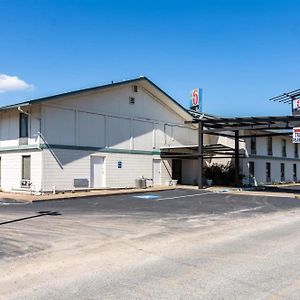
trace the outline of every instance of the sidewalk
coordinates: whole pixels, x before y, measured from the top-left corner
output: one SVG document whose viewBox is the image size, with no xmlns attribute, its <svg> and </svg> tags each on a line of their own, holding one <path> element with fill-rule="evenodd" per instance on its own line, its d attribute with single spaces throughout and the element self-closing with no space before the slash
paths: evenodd
<svg viewBox="0 0 300 300">
<path fill-rule="evenodd" d="M 92 197 L 117 195 L 128 194 L 140 193 L 151 192 L 155 192 L 167 190 L 173 190 L 179 187 L 177 186 L 162 186 L 158 187 L 155 187 L 143 189 L 134 189 L 136 188 L 128 189 L 109 189 L 97 190 L 72 192 L 68 192 L 55 194 L 33 195 L 29 194 L 13 193 L 0 192 L 0 201 L 24 202 L 33 202 L 53 200 L 64 200 L 80 198 L 87 198 Z"/>
<path fill-rule="evenodd" d="M 238 195 L 259 196 L 275 197 L 294 198 L 300 198 L 300 189 L 299 192 L 279 191 L 275 191 L 255 190 L 250 190 L 246 188 L 225 187 L 207 187 L 206 190 L 217 193 L 225 193 Z M 294 186 L 292 185 L 284 185 L 287 186 Z"/>
</svg>

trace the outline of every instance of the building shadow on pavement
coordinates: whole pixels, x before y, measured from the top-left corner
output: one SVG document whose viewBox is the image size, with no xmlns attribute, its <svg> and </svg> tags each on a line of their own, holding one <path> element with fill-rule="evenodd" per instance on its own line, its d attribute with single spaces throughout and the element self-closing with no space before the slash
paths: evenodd
<svg viewBox="0 0 300 300">
<path fill-rule="evenodd" d="M 36 218 L 47 216 L 60 216 L 61 214 L 61 213 L 54 211 L 38 211 L 36 215 L 25 217 L 17 219 L 7 221 L 3 222 L 0 223 L 0 225 L 4 225 L 17 222 L 23 221 L 31 219 Z"/>
</svg>

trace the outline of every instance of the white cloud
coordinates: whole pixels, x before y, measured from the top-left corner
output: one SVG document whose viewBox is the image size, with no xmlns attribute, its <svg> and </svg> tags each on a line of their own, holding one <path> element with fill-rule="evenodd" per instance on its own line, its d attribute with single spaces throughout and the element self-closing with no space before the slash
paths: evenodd
<svg viewBox="0 0 300 300">
<path fill-rule="evenodd" d="M 10 76 L 5 74 L 1 74 L 0 72 L 0 93 L 8 92 L 13 91 L 24 90 L 33 88 L 33 85 L 27 83 L 16 76 Z"/>
</svg>

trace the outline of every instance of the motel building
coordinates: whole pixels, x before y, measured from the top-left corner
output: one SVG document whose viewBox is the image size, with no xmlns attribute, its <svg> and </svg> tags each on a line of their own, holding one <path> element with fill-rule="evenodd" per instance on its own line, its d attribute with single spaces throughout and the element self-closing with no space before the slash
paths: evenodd
<svg viewBox="0 0 300 300">
<path fill-rule="evenodd" d="M 0 108 L 0 162 L 1 190 L 9 192 L 19 192 L 44 193 L 56 191 L 67 191 L 81 189 L 128 188 L 136 187 L 136 179 L 146 178 L 148 185 L 160 186 L 169 184 L 175 179 L 180 184 L 197 185 L 198 175 L 198 161 L 193 153 L 197 152 L 199 135 L 197 124 L 193 123 L 194 116 L 189 109 L 183 107 L 145 76 L 134 79 L 18 103 Z M 298 181 L 300 177 L 300 163 L 297 143 L 293 145 L 291 137 L 285 134 L 270 137 L 262 134 L 258 137 L 251 136 L 251 130 L 246 129 L 238 140 L 240 156 L 239 161 L 239 172 L 244 175 L 243 184 L 248 184 L 252 182 L 263 183 Z M 236 140 L 230 136 L 224 135 L 203 134 L 203 143 L 207 153 L 204 157 L 204 165 L 234 163 L 234 158 L 229 156 L 234 150 Z M 214 120 L 214 116 L 205 115 L 209 119 Z"/>
</svg>

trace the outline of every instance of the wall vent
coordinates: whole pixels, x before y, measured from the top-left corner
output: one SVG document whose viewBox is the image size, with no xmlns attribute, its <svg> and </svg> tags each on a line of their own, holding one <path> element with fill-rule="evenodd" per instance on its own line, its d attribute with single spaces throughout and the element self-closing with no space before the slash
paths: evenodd
<svg viewBox="0 0 300 300">
<path fill-rule="evenodd" d="M 133 85 L 132 87 L 132 91 L 135 93 L 139 92 L 138 91 L 138 86 L 137 85 Z"/>
</svg>

